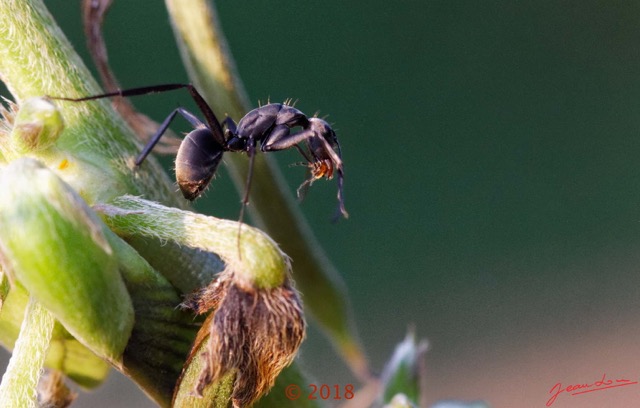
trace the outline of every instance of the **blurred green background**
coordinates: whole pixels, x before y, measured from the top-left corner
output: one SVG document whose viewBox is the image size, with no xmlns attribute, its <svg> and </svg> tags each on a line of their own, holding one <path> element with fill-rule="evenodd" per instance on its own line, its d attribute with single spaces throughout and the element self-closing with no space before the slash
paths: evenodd
<svg viewBox="0 0 640 408">
<path fill-rule="evenodd" d="M 485 399 L 497 407 L 543 407 L 554 383 L 587 383 L 607 377 L 640 378 L 639 328 L 640 198 L 640 6 L 638 2 L 568 1 L 437 1 L 299 2 L 274 0 L 261 2 L 218 1 L 220 17 L 240 73 L 252 102 L 293 98 L 302 112 L 326 114 L 339 134 L 346 168 L 345 194 L 351 218 L 335 225 L 328 222 L 335 207 L 335 183 L 316 182 L 302 206 L 317 236 L 348 285 L 361 337 L 375 369 L 379 371 L 410 325 L 432 345 L 427 357 L 430 402 L 445 398 Z M 163 3 L 116 1 L 104 25 L 111 63 L 124 87 L 186 81 Z M 300 358 L 319 384 L 344 384 L 355 381 L 325 339 L 312 328 Z M 104 387 L 79 399 L 77 407 L 152 406 L 117 374 Z M 223 168 L 213 186 L 197 206 L 202 212 L 236 219 L 240 200 Z M 47 0 L 47 5 L 87 62 L 78 1 Z M 557 407 L 633 406 L 640 393 L 639 387 L 557 400 Z M 177 105 L 192 106 L 186 93 L 136 98 L 137 107 L 159 121 Z M 294 191 L 305 175 L 302 169 L 287 165 L 300 160 L 294 153 L 275 154 Z M 180 123 L 174 130 L 188 130 Z"/>
</svg>

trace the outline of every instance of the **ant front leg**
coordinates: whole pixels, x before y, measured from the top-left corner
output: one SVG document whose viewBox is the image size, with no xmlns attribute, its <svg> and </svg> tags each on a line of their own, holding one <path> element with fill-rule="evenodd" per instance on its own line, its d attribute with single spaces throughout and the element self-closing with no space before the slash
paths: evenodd
<svg viewBox="0 0 640 408">
<path fill-rule="evenodd" d="M 342 160 L 339 155 L 335 152 L 327 140 L 314 129 L 307 129 L 291 134 L 289 128 L 285 125 L 280 125 L 275 127 L 267 139 L 261 144 L 261 150 L 265 152 L 285 150 L 294 147 L 298 148 L 302 152 L 298 145 L 302 142 L 313 140 L 322 146 L 322 154 L 319 156 L 312 153 L 315 161 L 329 159 L 337 170 L 342 170 Z M 312 162 L 304 153 L 303 155 L 308 161 Z"/>
<path fill-rule="evenodd" d="M 249 202 L 249 198 L 252 180 L 255 158 L 256 153 L 255 146 L 255 142 L 251 140 L 247 146 L 247 154 L 249 157 L 249 166 L 245 186 L 245 191 L 241 203 L 241 208 L 238 221 L 240 225 L 240 229 L 243 221 L 245 209 Z M 240 236 L 240 230 L 239 228 L 238 237 L 238 241 Z"/>
<path fill-rule="evenodd" d="M 276 126 L 267 139 L 263 141 L 261 148 L 262 152 L 284 150 L 295 146 L 309 162 L 309 167 L 311 170 L 311 178 L 307 179 L 297 190 L 299 198 L 306 187 L 310 186 L 314 180 L 324 177 L 328 179 L 332 178 L 334 169 L 338 174 L 338 191 L 337 198 L 339 203 L 338 210 L 333 218 L 336 220 L 341 216 L 348 219 L 348 215 L 344 203 L 344 193 L 343 189 L 344 175 L 342 160 L 338 151 L 337 153 L 324 135 L 334 135 L 332 131 L 319 133 L 317 129 L 305 129 L 296 133 L 290 134 L 289 128 L 283 129 L 284 125 Z M 297 144 L 306 142 L 313 160 L 309 160 L 304 152 Z M 334 142 L 337 149 L 340 149 L 336 139 Z"/>
<path fill-rule="evenodd" d="M 261 149 L 264 152 L 285 150 L 293 147 L 304 141 L 317 136 L 317 133 L 311 129 L 307 129 L 291 134 L 290 129 L 287 125 L 276 125 L 268 137 L 262 142 Z"/>
</svg>

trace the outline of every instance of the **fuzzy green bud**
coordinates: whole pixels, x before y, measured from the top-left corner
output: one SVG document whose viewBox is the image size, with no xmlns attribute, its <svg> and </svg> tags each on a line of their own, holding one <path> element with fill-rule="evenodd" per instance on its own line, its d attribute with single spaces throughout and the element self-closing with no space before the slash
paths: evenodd
<svg viewBox="0 0 640 408">
<path fill-rule="evenodd" d="M 57 108 L 49 100 L 42 98 L 29 98 L 22 103 L 18 112 L 14 119 L 13 128 L 11 132 L 10 139 L 12 145 L 15 151 L 22 154 L 43 149 L 52 145 L 56 142 L 64 127 L 64 123 L 61 115 Z"/>
<path fill-rule="evenodd" d="M 33 159 L 23 158 L 10 163 L 0 174 L 0 251 L 3 264 L 12 281 L 25 287 L 27 291 L 55 316 L 71 334 L 99 355 L 118 365 L 130 335 L 133 324 L 133 307 L 125 286 L 119 273 L 117 261 L 103 231 L 106 227 L 77 194 L 54 173 Z"/>
</svg>

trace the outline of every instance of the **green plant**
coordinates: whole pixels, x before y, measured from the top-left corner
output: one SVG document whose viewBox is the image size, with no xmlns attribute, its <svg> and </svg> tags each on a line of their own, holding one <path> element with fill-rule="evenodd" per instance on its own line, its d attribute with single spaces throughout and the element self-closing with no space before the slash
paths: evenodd
<svg viewBox="0 0 640 408">
<path fill-rule="evenodd" d="M 78 97 L 101 92 L 40 0 L 8 0 L 0 3 L 0 76 L 18 103 L 3 111 L 4 120 L 0 135 L 0 253 L 2 269 L 0 341 L 15 352 L 0 389 L 0 406 L 33 406 L 38 373 L 43 364 L 58 370 L 86 388 L 96 387 L 107 376 L 108 363 L 130 377 L 161 406 L 209 406 L 248 405 L 270 388 L 281 370 L 291 362 L 303 337 L 304 323 L 288 259 L 274 241 L 296 262 L 293 272 L 297 288 L 305 294 L 305 307 L 332 340 L 360 380 L 370 381 L 367 363 L 350 322 L 350 312 L 340 277 L 324 256 L 275 166 L 262 154 L 256 160 L 255 185 L 273 185 L 273 189 L 252 189 L 252 219 L 261 230 L 242 225 L 242 241 L 238 243 L 238 223 L 192 213 L 174 194 L 167 176 L 153 158 L 137 169 L 131 160 L 140 149 L 132 132 L 105 100 L 88 103 L 50 102 L 43 95 Z M 225 111 L 236 119 L 249 108 L 210 4 L 200 0 L 188 3 L 166 0 L 185 65 L 193 81 L 216 111 Z M 295 365 L 283 371 L 270 395 L 257 403 L 263 406 L 304 406 L 300 403 L 282 399 L 284 385 L 302 381 Z M 228 159 L 237 183 L 242 188 L 248 168 L 241 158 Z M 245 304 L 263 305 L 261 320 L 246 319 L 254 310 L 242 312 Z M 177 308 L 186 294 L 191 296 L 185 304 L 201 315 L 213 310 L 208 319 L 194 320 L 193 310 Z M 225 358 L 248 351 L 248 358 Z M 424 350 L 412 354 L 411 361 L 421 358 Z M 284 335 L 272 327 L 290 327 Z M 266 207 L 282 209 L 267 216 Z M 418 381 L 410 375 L 399 383 Z M 277 326 L 261 325 L 264 320 Z"/>
</svg>

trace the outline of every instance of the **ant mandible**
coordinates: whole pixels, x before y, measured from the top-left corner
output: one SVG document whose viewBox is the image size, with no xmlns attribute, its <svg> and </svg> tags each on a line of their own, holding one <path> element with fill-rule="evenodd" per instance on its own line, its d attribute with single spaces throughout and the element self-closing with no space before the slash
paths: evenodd
<svg viewBox="0 0 640 408">
<path fill-rule="evenodd" d="M 135 160 L 137 166 L 141 165 L 165 132 L 177 114 L 182 116 L 195 128 L 183 140 L 178 150 L 175 162 L 175 168 L 177 183 L 184 197 L 191 201 L 199 197 L 209 184 L 216 171 L 224 152 L 246 152 L 249 158 L 249 168 L 240 216 L 242 222 L 244 209 L 248 202 L 255 156 L 258 143 L 261 152 L 285 150 L 294 147 L 300 152 L 306 161 L 311 174 L 296 191 L 300 197 L 303 187 L 310 185 L 317 179 L 324 178 L 331 179 L 336 171 L 338 188 L 338 209 L 334 218 L 349 217 L 344 205 L 343 185 L 344 175 L 340 146 L 336 134 L 327 122 L 317 117 L 309 117 L 289 104 L 271 103 L 252 110 L 243 117 L 237 124 L 228 116 L 221 124 L 213 111 L 193 85 L 189 84 L 166 84 L 160 85 L 119 90 L 102 94 L 78 98 L 50 97 L 52 99 L 79 102 L 119 96 L 126 97 L 165 92 L 186 88 L 205 118 L 205 123 L 184 108 L 178 107 L 166 118 Z M 292 133 L 291 129 L 300 126 L 302 130 Z M 304 142 L 306 150 L 299 145 Z"/>
</svg>

